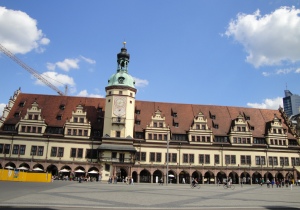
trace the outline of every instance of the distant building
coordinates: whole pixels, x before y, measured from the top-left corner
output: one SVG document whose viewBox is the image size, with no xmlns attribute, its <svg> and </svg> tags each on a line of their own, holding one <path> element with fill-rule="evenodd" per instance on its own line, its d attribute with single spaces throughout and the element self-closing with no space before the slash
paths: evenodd
<svg viewBox="0 0 300 210">
<path fill-rule="evenodd" d="M 156 183 L 161 179 L 177 184 L 188 183 L 194 178 L 202 184 L 215 184 L 229 178 L 236 184 L 245 179 L 248 184 L 256 183 L 263 179 L 268 180 L 300 179 L 299 135 L 297 125 L 292 124 L 298 119 L 290 119 L 282 108 L 274 110 L 212 105 L 186 104 L 136 100 L 136 91 L 134 78 L 128 73 L 128 68 L 130 56 L 124 45 L 117 57 L 117 70 L 109 79 L 105 91 L 105 98 L 96 98 L 49 95 L 15 92 L 4 109 L 0 124 L 0 168 L 14 168 L 25 167 L 31 170 L 41 170 L 62 178 L 66 176 L 74 178 L 83 176 L 95 179 L 121 181 L 127 177 L 133 179 L 135 183 Z M 172 94 L 176 95 L 177 87 L 189 84 L 175 84 Z M 201 97 L 201 83 L 196 97 Z"/>
<path fill-rule="evenodd" d="M 285 90 L 285 97 L 283 99 L 284 113 L 285 111 L 286 115 L 290 117 L 290 116 L 299 114 L 300 112 L 300 96 L 295 94 L 292 94 L 289 90 Z"/>
</svg>

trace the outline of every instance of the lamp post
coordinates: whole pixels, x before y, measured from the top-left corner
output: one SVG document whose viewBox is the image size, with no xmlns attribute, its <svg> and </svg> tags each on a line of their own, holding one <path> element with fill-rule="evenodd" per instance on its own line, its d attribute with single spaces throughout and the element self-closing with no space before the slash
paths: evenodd
<svg viewBox="0 0 300 210">
<path fill-rule="evenodd" d="M 221 146 L 221 165 L 223 168 L 223 143 Z"/>
<path fill-rule="evenodd" d="M 13 147 L 14 134 L 12 132 L 11 136 L 12 134 L 11 141 L 11 147 L 9 152 L 9 156 L 10 158 L 12 153 Z"/>
<path fill-rule="evenodd" d="M 46 156 L 46 161 L 48 157 L 48 153 L 49 141 L 49 134 L 47 137 L 47 143 Z"/>
<path fill-rule="evenodd" d="M 169 141 L 167 138 L 167 151 L 166 166 L 166 185 L 168 185 L 168 171 L 169 157 Z"/>
<path fill-rule="evenodd" d="M 181 143 L 179 143 L 179 166 L 180 168 L 181 156 Z"/>
<path fill-rule="evenodd" d="M 266 147 L 266 154 L 267 168 L 269 167 L 268 153 L 268 144 Z"/>
<path fill-rule="evenodd" d="M 91 151 L 91 163 L 92 165 L 93 152 L 93 136 L 91 139 L 92 143 L 91 141 L 92 144 Z"/>
</svg>

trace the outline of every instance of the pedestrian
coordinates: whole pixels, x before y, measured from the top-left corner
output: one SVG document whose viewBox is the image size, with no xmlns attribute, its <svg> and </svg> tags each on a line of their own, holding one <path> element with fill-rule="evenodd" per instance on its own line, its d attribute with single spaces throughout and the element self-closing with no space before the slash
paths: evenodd
<svg viewBox="0 0 300 210">
<path fill-rule="evenodd" d="M 271 182 L 272 188 L 273 188 L 275 181 L 274 183 L 274 179 L 273 178 Z"/>
<path fill-rule="evenodd" d="M 182 181 L 182 183 L 185 184 L 185 178 L 183 176 Z"/>
<path fill-rule="evenodd" d="M 126 175 L 125 179 L 125 183 L 128 184 L 128 177 Z"/>
<path fill-rule="evenodd" d="M 131 185 L 134 185 L 134 181 L 132 176 L 131 179 Z"/>
</svg>

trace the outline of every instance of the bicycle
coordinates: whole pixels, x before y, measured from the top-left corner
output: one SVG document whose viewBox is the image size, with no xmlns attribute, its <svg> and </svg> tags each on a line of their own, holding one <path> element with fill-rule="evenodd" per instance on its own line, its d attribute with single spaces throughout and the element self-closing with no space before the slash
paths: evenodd
<svg viewBox="0 0 300 210">
<path fill-rule="evenodd" d="M 193 183 L 189 186 L 193 189 L 194 188 L 200 189 L 200 187 L 201 187 L 199 183 L 195 183 L 194 185 Z"/>
<path fill-rule="evenodd" d="M 223 186 L 225 190 L 226 189 L 231 188 L 233 191 L 235 188 L 235 186 L 233 184 L 227 185 L 226 182 Z"/>
</svg>

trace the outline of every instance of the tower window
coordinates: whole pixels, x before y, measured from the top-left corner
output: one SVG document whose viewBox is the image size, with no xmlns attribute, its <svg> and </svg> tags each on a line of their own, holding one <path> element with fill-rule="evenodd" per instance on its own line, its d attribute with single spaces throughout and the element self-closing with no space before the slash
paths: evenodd
<svg viewBox="0 0 300 210">
<path fill-rule="evenodd" d="M 123 91 L 119 91 L 119 95 L 123 95 Z"/>
</svg>

